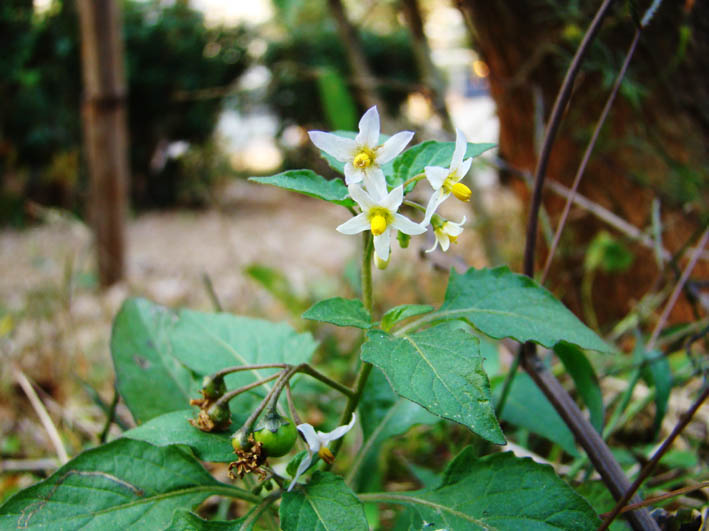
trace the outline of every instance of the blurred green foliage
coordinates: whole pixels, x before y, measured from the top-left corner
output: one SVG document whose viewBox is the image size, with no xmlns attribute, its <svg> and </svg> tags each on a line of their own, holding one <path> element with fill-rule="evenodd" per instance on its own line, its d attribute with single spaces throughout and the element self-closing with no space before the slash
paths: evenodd
<svg viewBox="0 0 709 531">
<path fill-rule="evenodd" d="M 328 112 L 327 100 L 320 97 L 328 95 L 321 89 L 324 82 L 343 84 L 352 89 L 352 76 L 345 50 L 334 28 L 325 23 L 317 27 L 310 27 L 306 30 L 294 28 L 283 40 L 271 42 L 263 60 L 273 74 L 269 89 L 268 100 L 285 123 L 295 123 L 323 129 L 336 129 Z M 362 47 L 375 76 L 383 82 L 379 88 L 380 96 L 389 110 L 394 114 L 420 81 L 408 34 L 404 29 L 387 34 L 381 34 L 364 31 L 360 32 Z M 358 108 L 354 114 L 359 117 L 366 109 Z M 341 99 L 341 90 L 331 92 Z M 319 78 L 326 76 L 326 81 Z"/>
<path fill-rule="evenodd" d="M 203 144 L 210 136 L 216 124 L 223 99 L 199 91 L 227 86 L 240 76 L 248 66 L 246 50 L 249 34 L 241 28 L 206 28 L 201 14 L 182 1 L 168 6 L 156 1 L 141 1 L 123 1 L 124 36 L 129 97 L 128 110 L 132 178 L 131 189 L 133 204 L 139 206 L 171 204 L 179 200 L 195 201 L 189 191 L 202 188 L 185 181 L 205 179 L 211 163 L 195 169 L 195 156 L 186 167 L 169 161 L 165 151 L 172 141 L 182 140 L 194 145 Z M 54 0 L 47 12 L 35 14 L 32 0 L 8 0 L 0 5 L 0 32 L 7 47 L 0 58 L 0 98 L 3 102 L 0 112 L 0 222 L 22 222 L 25 199 L 77 209 L 85 198 L 86 180 L 79 156 L 81 145 L 81 74 L 78 16 L 74 2 Z"/>
</svg>

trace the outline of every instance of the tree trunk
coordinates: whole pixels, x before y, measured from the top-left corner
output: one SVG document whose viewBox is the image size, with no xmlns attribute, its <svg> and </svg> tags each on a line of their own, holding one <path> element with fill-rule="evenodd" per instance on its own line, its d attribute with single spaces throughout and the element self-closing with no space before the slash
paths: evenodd
<svg viewBox="0 0 709 531">
<path fill-rule="evenodd" d="M 653 198 L 659 198 L 662 208 L 663 246 L 672 253 L 678 252 L 709 219 L 707 179 L 709 131 L 709 45 L 709 3 L 664 2 L 644 33 L 624 83 L 579 189 L 580 193 L 642 230 L 651 225 Z M 597 7 L 596 3 L 583 3 L 583 13 L 574 13 L 567 3 L 527 0 L 511 3 L 480 0 L 459 0 L 459 7 L 470 24 L 476 48 L 490 68 L 490 93 L 496 102 L 500 122 L 499 155 L 512 167 L 531 172 L 536 166 L 538 140 L 534 127 L 539 115 L 546 120 L 573 51 Z M 625 4 L 618 2 L 587 57 L 552 152 L 546 178 L 570 185 L 581 157 L 636 28 Z M 596 273 L 590 300 L 602 328 L 627 314 L 648 291 L 677 280 L 677 263 L 668 263 L 659 271 L 651 248 L 638 245 L 621 233 L 619 239 L 626 239 L 636 259 L 630 269 L 621 273 Z M 562 239 L 564 245 L 554 258 L 550 285 L 576 313 L 583 313 L 584 254 L 590 241 L 602 230 L 612 230 L 585 211 L 573 209 Z M 565 201 L 546 192 L 543 204 L 555 228 Z M 502 181 L 510 184 L 525 201 L 530 197 L 528 185 L 503 172 Z M 684 301 L 673 313 L 673 321 L 694 319 L 693 306 Z M 693 276 L 709 275 L 709 263 L 704 255 Z M 541 240 L 537 261 L 541 265 L 546 258 Z"/>
<path fill-rule="evenodd" d="M 89 202 L 89 216 L 94 232 L 100 282 L 103 287 L 108 286 L 120 280 L 124 273 L 125 249 L 124 224 L 128 175 L 128 156 L 125 108 L 126 90 L 119 5 L 116 0 L 78 0 L 80 23 L 84 87 L 83 104 L 84 140 L 90 177 Z"/>
</svg>

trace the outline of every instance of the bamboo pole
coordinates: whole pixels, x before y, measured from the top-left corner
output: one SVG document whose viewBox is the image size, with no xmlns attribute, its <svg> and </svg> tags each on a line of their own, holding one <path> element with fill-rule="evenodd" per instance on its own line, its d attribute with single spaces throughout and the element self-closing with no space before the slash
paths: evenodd
<svg viewBox="0 0 709 531">
<path fill-rule="evenodd" d="M 124 276 L 125 248 L 124 224 L 129 166 L 125 108 L 126 92 L 120 10 L 117 0 L 77 0 L 80 23 L 82 68 L 84 89 L 82 111 L 86 157 L 90 176 L 88 214 L 94 233 L 100 283 L 104 287 L 110 286 Z"/>
</svg>

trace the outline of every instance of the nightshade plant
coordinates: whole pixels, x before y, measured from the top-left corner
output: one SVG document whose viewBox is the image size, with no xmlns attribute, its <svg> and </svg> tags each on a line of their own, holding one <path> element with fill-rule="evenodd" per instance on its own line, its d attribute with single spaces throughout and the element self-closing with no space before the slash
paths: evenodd
<svg viewBox="0 0 709 531">
<path fill-rule="evenodd" d="M 504 337 L 561 350 L 570 358 L 584 359 L 583 349 L 608 352 L 610 347 L 535 281 L 502 267 L 451 272 L 445 298 L 438 308 L 422 305 L 401 305 L 375 316 L 372 262 L 384 269 L 391 261 L 392 231 L 401 231 L 400 243 L 431 228 L 443 251 L 460 235 L 464 225 L 446 220 L 438 210 L 450 195 L 466 201 L 472 192 L 462 182 L 474 158 L 491 148 L 492 144 L 469 144 L 458 130 L 455 143 L 427 141 L 404 150 L 413 135 L 407 132 L 381 138 L 376 108 L 364 114 L 358 134 L 311 132 L 311 137 L 333 168 L 343 174 L 348 184 L 339 179 L 329 180 L 307 169 L 251 179 L 341 205 L 354 216 L 336 228 L 344 234 L 362 233 L 361 300 L 336 297 L 318 302 L 304 313 L 303 318 L 362 330 L 365 335 L 354 382 L 339 382 L 309 362 L 317 345 L 310 333 L 298 333 L 288 325 L 228 314 L 166 309 L 143 299 L 127 299 L 115 320 L 111 342 L 118 390 L 138 425 L 110 443 L 83 452 L 45 480 L 15 495 L 0 508 L 0 528 L 123 529 L 249 529 L 262 526 L 286 529 L 367 529 L 376 523 L 376 510 L 364 510 L 384 504 L 397 509 L 396 526 L 401 529 L 594 529 L 601 523 L 592 506 L 549 467 L 504 451 L 506 440 L 498 420 L 482 351 Z M 421 490 L 374 493 L 366 477 L 376 477 L 377 458 L 386 440 L 405 433 L 414 426 L 446 422 L 460 425 L 479 437 L 476 447 L 466 447 L 449 462 L 442 474 L 425 479 Z M 299 388 L 309 378 L 330 389 L 341 419 L 323 432 L 299 420 Z M 194 510 L 212 494 L 241 500 L 250 506 L 236 521 L 203 520 Z M 228 463 L 229 482 L 216 481 L 201 462 Z M 405 198 L 421 184 L 431 196 L 426 206 Z M 572 455 L 578 450 L 561 425 L 557 442 Z M 529 407 L 550 407 L 533 387 L 528 392 Z M 343 460 L 340 451 L 346 439 L 351 451 Z M 547 425 L 561 422 L 551 410 Z M 595 419 L 599 404 L 588 402 Z M 577 363 L 593 376 L 590 364 Z"/>
</svg>

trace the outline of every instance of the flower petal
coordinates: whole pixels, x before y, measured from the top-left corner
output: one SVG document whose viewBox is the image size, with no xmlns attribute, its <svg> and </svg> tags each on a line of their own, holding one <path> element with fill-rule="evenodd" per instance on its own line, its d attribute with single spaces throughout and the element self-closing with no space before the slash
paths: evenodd
<svg viewBox="0 0 709 531">
<path fill-rule="evenodd" d="M 466 219 L 465 215 L 459 223 L 448 222 L 444 225 L 446 233 L 450 236 L 456 237 L 460 235 L 464 230 L 462 225 L 465 223 Z"/>
<path fill-rule="evenodd" d="M 387 195 L 380 202 L 380 206 L 384 207 L 393 213 L 397 212 L 400 206 L 403 201 L 403 185 L 400 185 L 395 188 Z"/>
<path fill-rule="evenodd" d="M 305 423 L 297 426 L 298 431 L 302 433 L 311 452 L 316 452 L 320 449 L 321 445 L 321 441 L 312 425 Z"/>
<path fill-rule="evenodd" d="M 434 166 L 427 166 L 424 170 L 427 179 L 435 191 L 441 188 L 445 180 L 450 173 L 448 169 L 440 167 Z"/>
<path fill-rule="evenodd" d="M 356 417 L 353 412 L 351 420 L 347 425 L 343 425 L 336 428 L 330 432 L 326 433 L 318 432 L 318 435 L 323 445 L 327 446 L 332 440 L 338 439 L 344 436 L 347 432 L 351 430 L 355 423 Z"/>
<path fill-rule="evenodd" d="M 343 234 L 350 235 L 356 234 L 366 230 L 370 230 L 370 225 L 366 213 L 363 212 L 345 222 L 337 227 L 336 228 L 337 231 Z"/>
<path fill-rule="evenodd" d="M 389 256 L 390 252 L 390 230 L 388 227 L 382 234 L 373 236 L 374 246 L 376 255 L 384 262 L 388 261 Z"/>
<path fill-rule="evenodd" d="M 425 213 L 424 220 L 420 223 L 424 226 L 427 226 L 429 224 L 432 217 L 438 207 L 450 194 L 446 194 L 439 187 L 434 193 L 431 197 L 427 205 Z"/>
<path fill-rule="evenodd" d="M 356 201 L 362 210 L 366 214 L 370 210 L 378 205 L 377 201 L 374 200 L 361 186 L 355 185 L 350 185 L 348 188 L 349 195 Z"/>
<path fill-rule="evenodd" d="M 315 146 L 334 157 L 341 162 L 345 162 L 352 159 L 356 145 L 354 140 L 346 138 L 330 133 L 319 131 L 309 131 L 308 135 Z"/>
<path fill-rule="evenodd" d="M 439 239 L 434 230 L 434 242 L 433 246 L 425 251 L 427 253 L 433 252 L 435 250 L 439 243 Z"/>
<path fill-rule="evenodd" d="M 450 245 L 450 240 L 448 234 L 441 232 L 438 236 L 438 238 L 442 251 L 446 252 L 448 249 Z"/>
<path fill-rule="evenodd" d="M 452 158 L 450 167 L 451 171 L 459 170 L 463 161 L 467 146 L 467 142 L 464 134 L 460 129 L 456 129 L 456 138 L 455 147 Z"/>
<path fill-rule="evenodd" d="M 362 172 L 364 177 L 364 184 L 368 192 L 370 192 L 371 196 L 378 201 L 387 196 L 387 189 L 386 180 L 383 172 L 379 167 L 373 166 Z"/>
<path fill-rule="evenodd" d="M 462 162 L 462 164 L 457 174 L 458 179 L 456 180 L 460 181 L 468 172 L 469 171 L 472 164 L 473 159 L 469 158 Z"/>
<path fill-rule="evenodd" d="M 353 166 L 352 162 L 347 162 L 344 167 L 345 182 L 348 186 L 357 183 L 362 182 L 364 175 L 363 171 Z"/>
<path fill-rule="evenodd" d="M 388 139 L 382 146 L 377 149 L 376 156 L 376 160 L 377 164 L 385 164 L 394 158 L 403 151 L 406 146 L 411 140 L 415 133 L 411 131 L 403 131 L 395 134 Z"/>
<path fill-rule="evenodd" d="M 401 214 L 395 213 L 394 216 L 394 220 L 392 223 L 392 227 L 406 234 L 411 235 L 418 235 L 426 232 L 426 226 L 414 222 L 410 220 Z"/>
<path fill-rule="evenodd" d="M 380 120 L 376 105 L 367 110 L 360 120 L 359 125 L 359 132 L 355 139 L 356 144 L 359 146 L 366 146 L 373 149 L 377 146 L 379 140 L 380 130 Z"/>
<path fill-rule="evenodd" d="M 299 465 L 295 475 L 292 481 L 287 490 L 289 493 L 295 485 L 300 476 L 308 469 L 312 461 L 312 457 L 310 453 L 309 453 L 304 456 Z"/>
</svg>

